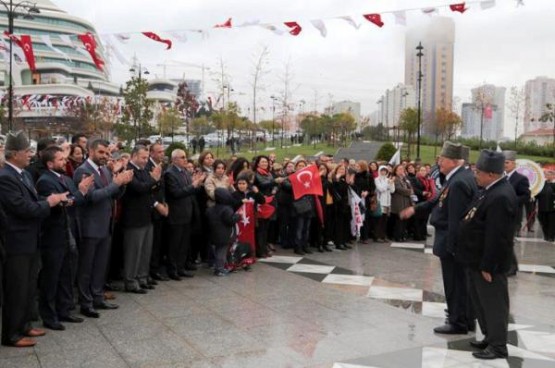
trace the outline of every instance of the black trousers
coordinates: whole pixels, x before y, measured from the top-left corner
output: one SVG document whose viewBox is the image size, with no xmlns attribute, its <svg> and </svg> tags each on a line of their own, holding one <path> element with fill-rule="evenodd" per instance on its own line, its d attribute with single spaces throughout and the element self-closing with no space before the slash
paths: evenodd
<svg viewBox="0 0 555 368">
<path fill-rule="evenodd" d="M 39 312 L 43 322 L 54 323 L 59 322 L 59 316 L 66 317 L 70 314 L 71 309 L 74 305 L 73 296 L 73 278 L 76 262 L 77 254 L 69 251 L 69 248 L 57 248 L 53 249 L 41 249 L 42 268 L 39 277 Z"/>
<path fill-rule="evenodd" d="M 485 341 L 497 352 L 503 354 L 507 354 L 507 338 L 509 318 L 509 298 L 507 278 L 505 274 L 492 274 L 492 282 L 488 283 L 482 276 L 481 271 L 472 269 L 468 269 L 467 274 L 469 282 L 469 291 L 477 316 L 481 329 L 485 336 Z"/>
<path fill-rule="evenodd" d="M 540 223 L 542 229 L 543 235 L 544 240 L 552 241 L 555 240 L 555 211 L 548 212 L 544 211 L 540 211 L 542 212 L 538 212 L 538 219 Z"/>
<path fill-rule="evenodd" d="M 4 297 L 4 303 L 2 309 L 2 345 L 12 345 L 24 337 L 26 333 L 32 328 L 31 324 L 32 312 L 36 287 L 36 269 L 39 263 L 39 252 L 33 254 L 11 255 L 7 255 L 4 267 L 3 281 Z"/>
<path fill-rule="evenodd" d="M 153 238 L 151 255 L 150 264 L 150 273 L 156 273 L 160 272 L 162 261 L 166 255 L 167 251 L 167 248 L 164 249 L 163 245 L 166 243 L 162 241 L 164 223 L 164 219 L 157 219 L 153 221 Z"/>
<path fill-rule="evenodd" d="M 82 308 L 91 308 L 95 304 L 101 304 L 104 300 L 103 294 L 111 248 L 111 235 L 104 238 L 82 238 L 79 244 L 79 251 L 78 274 L 77 279 L 79 295 L 79 302 Z"/>
<path fill-rule="evenodd" d="M 465 273 L 465 267 L 460 263 L 455 261 L 454 256 L 450 255 L 440 258 L 442 270 L 442 274 L 446 299 L 448 310 L 448 317 L 449 323 L 458 327 L 466 329 L 470 323 L 474 320 L 474 314 L 472 306 L 470 303 L 467 290 L 468 286 L 467 277 Z"/>
<path fill-rule="evenodd" d="M 256 228 L 256 256 L 259 257 L 266 256 L 268 253 L 267 245 L 268 233 L 270 221 L 269 219 L 262 219 L 258 218 L 258 224 Z"/>
<path fill-rule="evenodd" d="M 168 239 L 169 244 L 168 255 L 168 264 L 167 266 L 169 274 L 174 274 L 184 269 L 189 251 L 191 240 L 191 224 L 181 224 L 179 225 L 170 225 Z"/>
<path fill-rule="evenodd" d="M 332 234 L 334 244 L 337 246 L 345 245 L 350 238 L 351 234 L 350 221 L 351 223 L 350 214 L 346 212 L 342 212 L 336 209 L 334 225 L 333 236 Z"/>
</svg>

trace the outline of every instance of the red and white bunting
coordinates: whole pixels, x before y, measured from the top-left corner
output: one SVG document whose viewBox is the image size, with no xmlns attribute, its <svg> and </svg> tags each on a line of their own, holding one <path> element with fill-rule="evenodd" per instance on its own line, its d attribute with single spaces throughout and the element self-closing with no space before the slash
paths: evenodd
<svg viewBox="0 0 555 368">
<path fill-rule="evenodd" d="M 290 28 L 289 33 L 294 36 L 298 36 L 301 33 L 302 29 L 302 28 L 299 23 L 292 21 L 288 21 L 290 22 L 284 22 L 285 26 L 288 26 L 286 27 Z"/>
<path fill-rule="evenodd" d="M 494 0 L 483 0 L 485 1 L 481 1 L 480 4 L 481 9 L 484 10 L 492 8 L 496 6 L 496 1 Z"/>
<path fill-rule="evenodd" d="M 153 32 L 143 32 L 141 33 L 150 39 L 151 39 L 158 42 L 166 44 L 166 50 L 168 50 L 172 48 L 172 41 L 168 39 L 163 39 L 157 34 Z"/>
<path fill-rule="evenodd" d="M 232 28 L 232 18 L 228 18 L 224 23 L 218 24 L 215 25 L 214 28 Z"/>
<path fill-rule="evenodd" d="M 323 21 L 319 19 L 315 19 L 317 20 L 311 20 L 312 25 L 320 32 L 321 36 L 325 38 L 327 35 L 327 29 Z"/>
<path fill-rule="evenodd" d="M 406 26 L 407 23 L 406 18 L 406 11 L 402 10 L 401 11 L 397 11 L 393 12 L 394 17 L 395 19 L 395 23 L 398 25 Z"/>
<path fill-rule="evenodd" d="M 454 12 L 464 13 L 469 8 L 466 8 L 464 1 L 463 3 L 453 4 L 449 5 L 450 9 Z"/>
<path fill-rule="evenodd" d="M 380 14 L 375 13 L 373 14 L 363 14 L 363 17 L 370 22 L 381 28 L 382 27 L 384 26 L 384 22 L 382 21 L 381 16 Z"/>
<path fill-rule="evenodd" d="M 341 19 L 345 21 L 356 29 L 358 30 L 359 29 L 361 25 L 356 23 L 353 19 L 352 17 L 348 16 L 342 16 L 338 18 Z"/>
</svg>

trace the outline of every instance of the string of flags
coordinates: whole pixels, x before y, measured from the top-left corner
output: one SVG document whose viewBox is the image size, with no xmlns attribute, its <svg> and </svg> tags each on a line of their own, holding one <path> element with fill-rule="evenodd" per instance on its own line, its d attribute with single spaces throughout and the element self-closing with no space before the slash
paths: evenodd
<svg viewBox="0 0 555 368">
<path fill-rule="evenodd" d="M 151 31 L 124 33 L 103 34 L 99 37 L 103 47 L 121 63 L 125 65 L 131 65 L 114 41 L 124 44 L 130 40 L 132 35 L 138 34 L 165 45 L 167 51 L 173 48 L 173 40 L 183 43 L 188 41 L 188 34 L 195 33 L 204 38 L 208 37 L 209 29 L 215 29 L 228 30 L 233 28 L 256 27 L 261 27 L 278 35 L 288 34 L 295 37 L 300 36 L 304 29 L 299 20 L 274 23 L 262 23 L 258 20 L 248 21 L 235 26 L 231 16 L 225 22 L 214 25 L 206 29 L 194 29 L 161 31 L 171 37 L 164 38 L 157 33 Z M 477 0 L 450 4 L 442 6 L 405 9 L 375 13 L 362 14 L 362 19 L 381 29 L 388 24 L 391 17 L 396 25 L 406 25 L 408 12 L 419 12 L 431 16 L 437 14 L 443 7 L 448 11 L 463 14 L 476 5 L 482 10 L 490 9 L 496 6 L 496 0 Z M 97 68 L 103 72 L 106 63 L 97 51 L 98 43 L 93 33 L 75 35 L 59 35 L 56 41 L 75 50 L 80 53 L 91 58 Z M 32 72 L 36 69 L 35 57 L 33 52 L 31 36 L 27 35 L 18 36 L 4 32 L 5 37 L 13 40 L 20 49 L 14 52 L 21 61 L 26 60 Z M 357 22 L 355 17 L 343 15 L 324 19 L 311 19 L 307 21 L 319 32 L 322 37 L 326 37 L 328 33 L 326 25 L 328 21 L 340 20 L 359 30 L 364 22 Z M 71 60 L 70 56 L 58 47 L 54 46 L 52 40 L 53 36 L 41 35 L 36 37 L 50 49 L 61 55 L 67 60 Z M 4 54 L 4 61 L 8 60 L 6 43 L 4 39 L 0 38 L 0 54 Z M 524 0 L 515 0 L 517 8 L 524 5 Z"/>
</svg>

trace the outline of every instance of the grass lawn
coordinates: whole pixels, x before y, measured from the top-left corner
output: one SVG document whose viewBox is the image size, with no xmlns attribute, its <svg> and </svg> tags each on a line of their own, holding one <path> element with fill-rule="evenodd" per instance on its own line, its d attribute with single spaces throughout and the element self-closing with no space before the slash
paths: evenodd
<svg viewBox="0 0 555 368">
<path fill-rule="evenodd" d="M 339 148 L 336 144 L 335 148 L 325 143 L 320 143 L 315 145 L 299 145 L 287 146 L 283 148 L 279 148 L 279 142 L 276 142 L 276 146 L 274 149 L 270 148 L 265 148 L 263 145 L 259 145 L 256 152 L 247 150 L 245 146 L 238 155 L 250 158 L 256 154 L 264 154 L 268 155 L 272 152 L 276 154 L 278 162 L 282 162 L 285 157 L 291 159 L 298 155 L 307 156 L 311 156 L 319 152 L 334 155 Z M 421 154 L 422 162 L 427 163 L 433 163 L 437 154 L 441 151 L 441 147 L 428 146 L 422 145 L 421 148 Z M 538 162 L 555 162 L 555 158 L 550 158 L 537 156 L 519 155 L 518 158 L 529 159 Z M 479 151 L 473 149 L 470 153 L 470 162 L 476 162 L 479 155 Z M 416 157 L 416 145 L 411 145 L 411 156 L 412 158 Z M 218 156 L 226 156 L 229 154 L 222 155 L 221 148 Z M 216 154 L 216 148 L 212 149 Z M 406 150 L 402 153 L 405 154 Z"/>
</svg>

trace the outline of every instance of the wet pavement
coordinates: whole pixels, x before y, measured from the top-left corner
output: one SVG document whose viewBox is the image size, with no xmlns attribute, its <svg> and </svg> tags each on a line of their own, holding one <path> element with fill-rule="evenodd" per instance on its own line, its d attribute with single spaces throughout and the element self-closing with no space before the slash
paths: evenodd
<svg viewBox="0 0 555 368">
<path fill-rule="evenodd" d="M 449 336 L 435 335 L 431 329 L 443 323 L 445 308 L 439 261 L 420 243 L 385 244 L 358 244 L 351 250 L 294 257 L 291 251 L 279 250 L 275 256 L 256 264 L 251 272 L 239 272 L 226 277 L 213 277 L 208 269 L 200 269 L 194 279 L 164 282 L 146 295 L 117 293 L 118 310 L 101 312 L 101 319 L 88 319 L 82 324 L 65 324 L 67 331 L 49 331 L 33 349 L 0 348 L 0 367 L 292 367 L 374 367 L 378 368 L 449 367 L 555 367 L 555 244 L 538 239 L 536 232 L 518 241 L 516 249 L 522 272 L 510 279 L 511 311 L 509 358 L 490 361 L 480 361 L 472 358 L 468 341 L 475 338 L 474 334 Z"/>
</svg>

